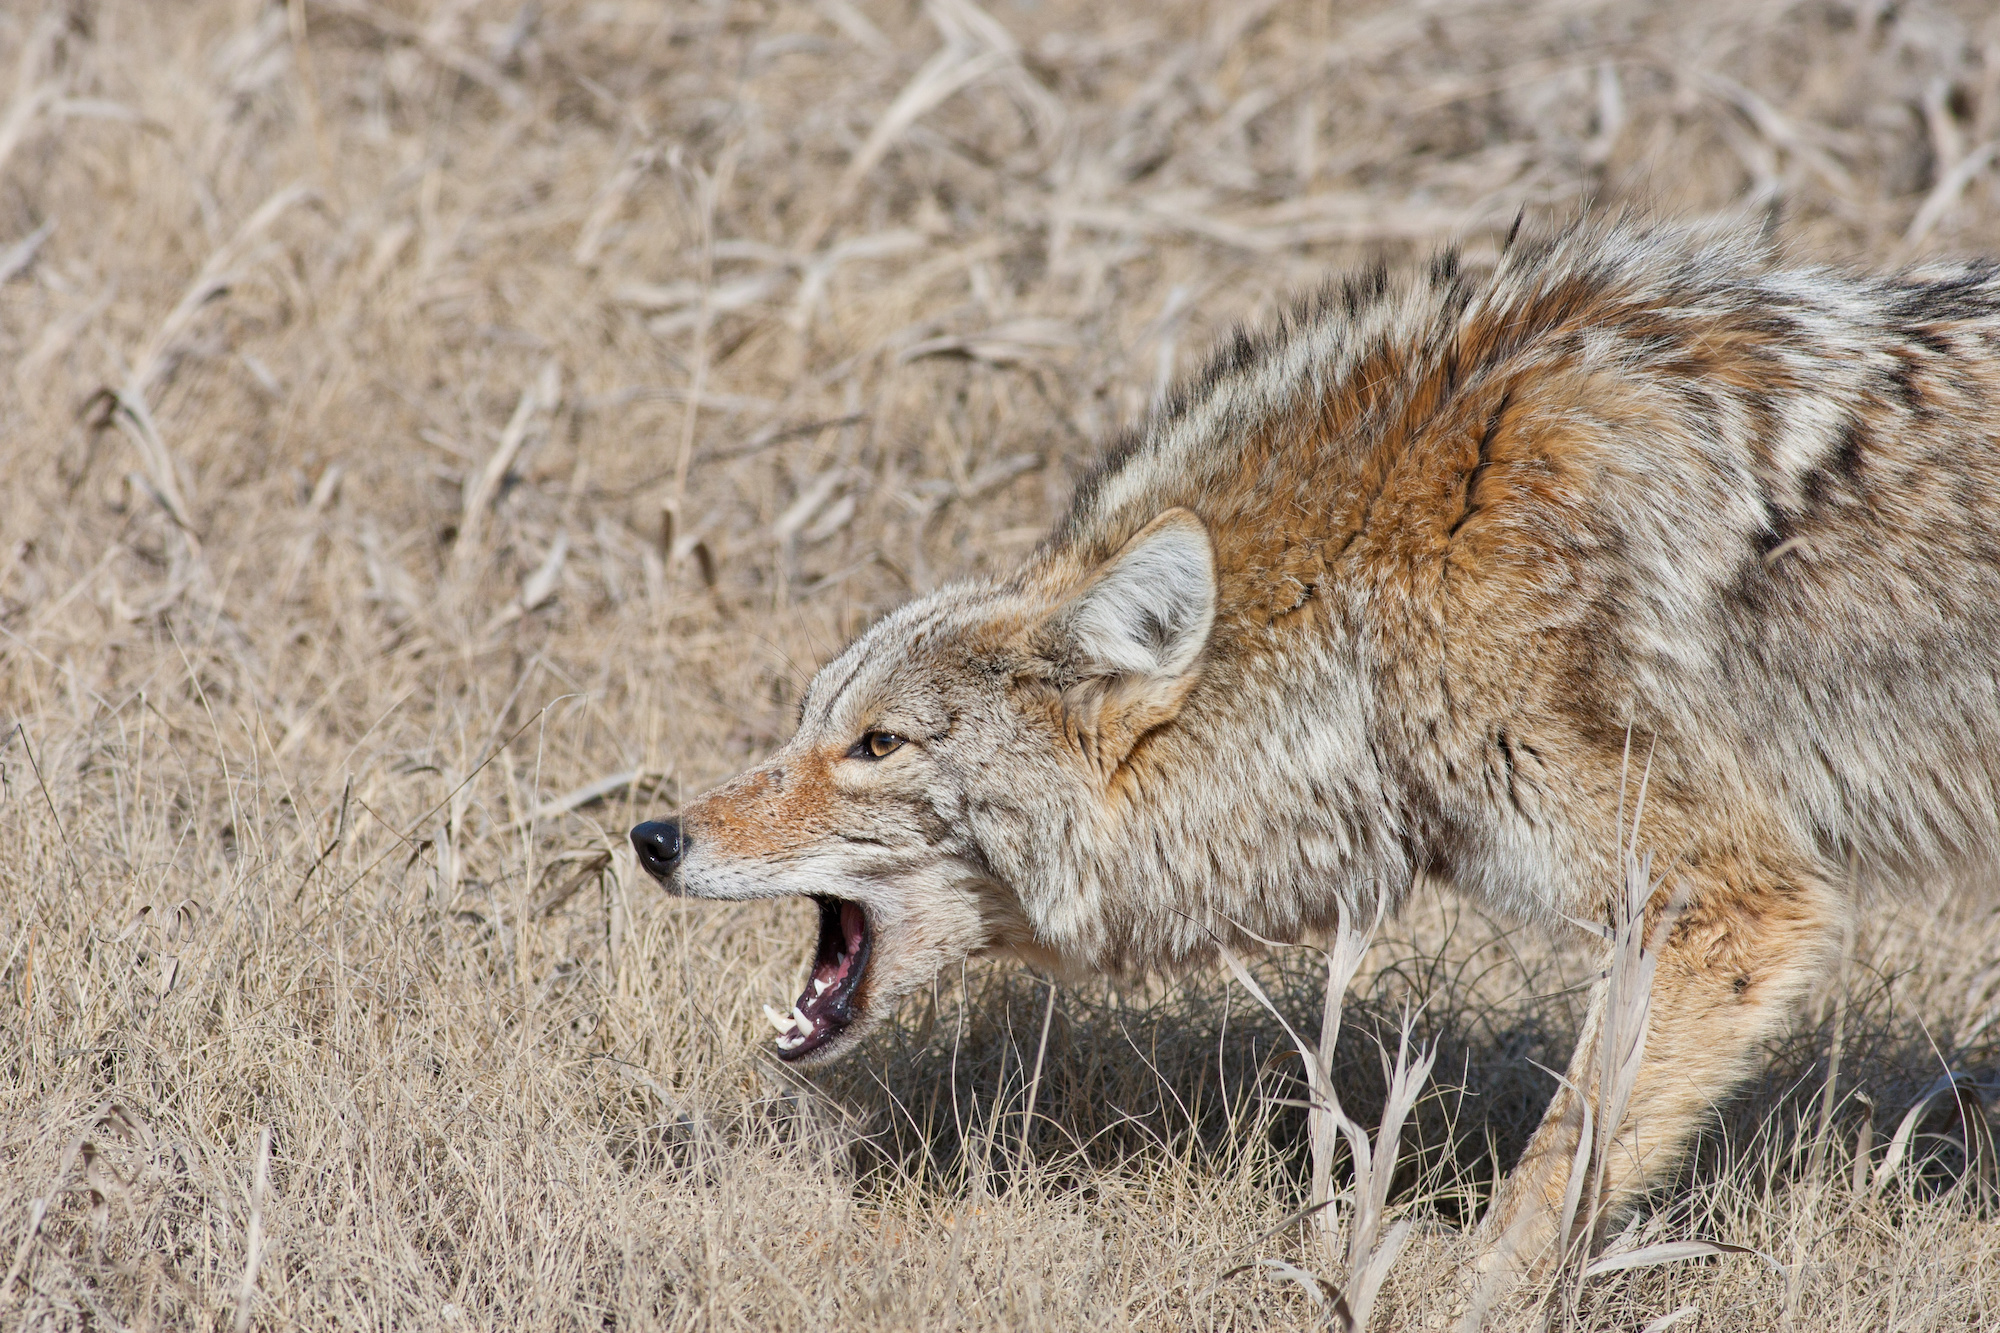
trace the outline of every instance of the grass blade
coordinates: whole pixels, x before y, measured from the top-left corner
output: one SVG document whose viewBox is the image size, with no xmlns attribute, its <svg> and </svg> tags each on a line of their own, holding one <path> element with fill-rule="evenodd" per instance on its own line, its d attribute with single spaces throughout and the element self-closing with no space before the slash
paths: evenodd
<svg viewBox="0 0 2000 1333">
<path fill-rule="evenodd" d="M 1659 1243 L 1600 1257 L 1586 1266 L 1582 1275 L 1587 1278 L 1623 1271 L 1652 1267 L 1694 1259 L 1730 1255 L 1752 1255 L 1761 1259 L 1775 1271 L 1783 1271 L 1782 1266 L 1772 1257 L 1750 1247 L 1695 1239 Z"/>
</svg>

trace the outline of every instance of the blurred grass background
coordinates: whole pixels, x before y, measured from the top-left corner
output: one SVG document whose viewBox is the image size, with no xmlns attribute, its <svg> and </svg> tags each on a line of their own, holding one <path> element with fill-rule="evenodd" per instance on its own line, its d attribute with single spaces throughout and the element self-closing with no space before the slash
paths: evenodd
<svg viewBox="0 0 2000 1333">
<path fill-rule="evenodd" d="M 1349 263 L 1420 255 L 1447 239 L 1489 255 L 1509 223 L 1619 207 L 1725 219 L 1811 257 L 1878 266 L 2000 248 L 2000 17 L 1987 2 L 1440 0 L 1412 3 L 777 0 L 20 0 L 0 12 L 0 1108 L 0 1322 L 11 1328 L 1284 1328 L 1325 1322 L 1298 1288 L 1236 1265 L 1303 1254 L 1301 1084 L 1275 1025 L 1215 976 L 1058 991 L 1010 967 L 945 977 L 855 1062 L 802 1081 L 765 1056 L 760 1005 L 795 992 L 809 908 L 676 904 L 633 875 L 622 831 L 774 746 L 810 670 L 876 615 L 943 580 L 1018 560 L 1059 511 L 1077 470 L 1226 331 Z M 1566 1320 L 1578 1327 L 1721 1329 L 1977 1329 L 2000 1321 L 1993 1154 L 1983 1108 L 2000 1066 L 2000 918 L 1979 888 L 1874 907 L 1794 1036 L 1640 1224 L 1642 1239 L 1703 1235 L 1767 1250 L 1782 1273 L 1743 1257 L 1596 1279 Z M 1338 1063 L 1364 1113 L 1384 1082 L 1370 1035 L 1412 1003 L 1442 1052 L 1397 1193 L 1421 1229 L 1382 1296 L 1389 1327 L 1438 1327 L 1468 1221 L 1542 1109 L 1594 959 L 1509 927 L 1432 893 L 1372 953 Z M 1314 1011 L 1310 957 L 1261 964 L 1280 1003 Z M 1911 1121 L 1898 1169 L 1883 1146 L 1945 1073 L 1966 1080 Z"/>
</svg>

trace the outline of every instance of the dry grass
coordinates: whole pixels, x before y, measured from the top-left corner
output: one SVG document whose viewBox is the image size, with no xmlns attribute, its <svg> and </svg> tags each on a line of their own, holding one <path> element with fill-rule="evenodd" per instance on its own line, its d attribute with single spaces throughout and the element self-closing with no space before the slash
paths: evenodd
<svg viewBox="0 0 2000 1333">
<path fill-rule="evenodd" d="M 707 910 L 667 901 L 631 872 L 621 830 L 773 745 L 813 662 L 913 589 L 1017 559 L 1057 509 L 1079 464 L 1224 329 L 1340 264 L 1458 236 L 1479 250 L 1515 215 L 1630 203 L 1735 215 L 1814 252 L 1878 263 L 1938 250 L 2000 249 L 2000 29 L 1989 4 L 1439 0 L 1328 5 L 827 0 L 658 5 L 630 0 L 21 0 L 0 13 L 0 873 L 0 1322 L 11 1328 L 1244 1328 L 1321 1326 L 1327 1311 L 1259 1258 L 1333 1272 L 1300 1210 L 1314 1176 L 1297 1059 L 1280 1027 L 1223 976 L 1059 993 L 1005 968 L 947 978 L 858 1060 L 802 1086 L 762 1054 L 761 1002 L 785 1000 L 808 932 L 800 906 Z M 1947 1068 L 1994 1085 L 2000 918 L 1972 895 L 1871 911 L 1846 968 L 1625 1244 L 1705 1236 L 1767 1252 L 1592 1278 L 1563 1298 L 1559 1323 L 1632 1329 L 1691 1305 L 1677 1329 L 1990 1328 L 2000 1317 L 2000 1248 L 1980 1087 L 1903 1114 Z M 1389 1204 L 1415 1227 L 1379 1298 L 1377 1326 L 1433 1327 L 1470 1218 L 1553 1087 L 1593 956 L 1499 927 L 1441 895 L 1387 930 L 1362 969 L 1332 1073 L 1349 1113 L 1372 1126 L 1387 1081 L 1373 1044 L 1410 1002 L 1438 1056 Z M 1252 967 L 1295 1024 L 1318 1008 L 1316 964 L 1282 957 Z"/>
</svg>

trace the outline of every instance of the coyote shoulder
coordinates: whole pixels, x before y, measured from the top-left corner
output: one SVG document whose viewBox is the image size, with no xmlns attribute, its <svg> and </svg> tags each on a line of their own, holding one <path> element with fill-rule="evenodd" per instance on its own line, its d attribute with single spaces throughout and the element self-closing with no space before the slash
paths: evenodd
<svg viewBox="0 0 2000 1333">
<path fill-rule="evenodd" d="M 1240 335 L 1163 410 L 1099 461 L 1056 530 L 1011 578 L 942 588 L 883 619 L 816 676 L 793 740 L 753 770 L 633 834 L 643 865 L 681 893 L 723 900 L 807 894 L 820 904 L 820 932 L 806 989 L 780 1024 L 779 1054 L 804 1061 L 846 1050 L 943 966 L 996 950 L 1072 971 L 1178 967 L 1255 935 L 1288 941 L 1397 903 L 1426 875 L 1524 919 L 1603 918 L 1617 886 L 1626 752 L 1651 757 L 1644 829 L 1677 900 L 1658 969 L 1643 1067 L 1609 1164 L 1614 1201 L 1656 1179 L 1821 969 L 1860 888 L 1942 874 L 1994 853 L 2000 798 L 2000 269 L 1985 263 L 1872 276 L 1784 264 L 1758 245 L 1663 227 L 1582 225 L 1510 243 L 1490 267 L 1469 269 L 1450 251 L 1408 274 L 1376 270 L 1327 288 L 1258 335 Z M 1487 1225 L 1515 1251 L 1547 1252 L 1582 1113 L 1562 1093 L 1497 1200 Z"/>
</svg>

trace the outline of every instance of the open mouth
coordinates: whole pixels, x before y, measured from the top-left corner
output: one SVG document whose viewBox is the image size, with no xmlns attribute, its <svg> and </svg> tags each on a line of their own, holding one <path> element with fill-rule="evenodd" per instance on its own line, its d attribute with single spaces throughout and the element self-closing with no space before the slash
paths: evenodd
<svg viewBox="0 0 2000 1333">
<path fill-rule="evenodd" d="M 778 1031 L 776 1045 L 781 1059 L 796 1060 L 824 1046 L 853 1021 L 855 997 L 868 967 L 872 939 L 865 911 L 855 902 L 814 895 L 819 911 L 819 934 L 810 979 L 789 1015 L 780 1015 L 768 1004 L 764 1011 Z"/>
</svg>

